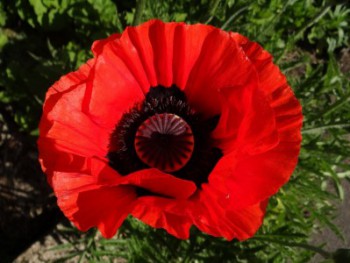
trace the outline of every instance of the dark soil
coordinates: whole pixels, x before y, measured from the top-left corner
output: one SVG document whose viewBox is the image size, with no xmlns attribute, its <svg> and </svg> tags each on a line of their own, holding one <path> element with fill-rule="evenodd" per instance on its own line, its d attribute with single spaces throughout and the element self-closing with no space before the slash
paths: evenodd
<svg viewBox="0 0 350 263">
<path fill-rule="evenodd" d="M 51 191 L 41 170 L 37 157 L 36 139 L 21 132 L 11 116 L 11 109 L 0 104 L 0 212 L 0 262 L 11 262 L 19 255 L 29 247 L 39 238 L 47 234 L 61 219 L 62 215 L 56 204 L 56 200 Z"/>
</svg>

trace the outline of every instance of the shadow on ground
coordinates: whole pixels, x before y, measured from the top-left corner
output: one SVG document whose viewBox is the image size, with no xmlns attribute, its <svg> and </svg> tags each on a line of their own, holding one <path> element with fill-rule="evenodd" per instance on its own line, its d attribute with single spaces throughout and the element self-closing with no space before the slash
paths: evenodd
<svg viewBox="0 0 350 263">
<path fill-rule="evenodd" d="M 38 155 L 34 138 L 30 137 L 19 132 L 15 123 L 11 123 L 11 118 L 5 118 L 8 113 L 4 107 L 0 107 L 0 120 L 0 212 L 0 256 L 1 262 L 11 262 L 37 240 L 51 231 L 61 219 L 62 215 L 56 204 L 56 200 L 51 191 L 40 168 L 37 157 Z"/>
</svg>

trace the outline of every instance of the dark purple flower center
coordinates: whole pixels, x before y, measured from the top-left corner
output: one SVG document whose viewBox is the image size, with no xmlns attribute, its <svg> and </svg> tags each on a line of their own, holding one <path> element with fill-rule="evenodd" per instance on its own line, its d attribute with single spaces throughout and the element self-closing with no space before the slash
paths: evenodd
<svg viewBox="0 0 350 263">
<path fill-rule="evenodd" d="M 208 177 L 217 162 L 221 158 L 222 154 L 220 149 L 213 147 L 210 134 L 216 126 L 218 121 L 218 116 L 206 119 L 192 109 L 187 102 L 186 95 L 174 85 L 170 87 L 165 87 L 159 86 L 150 88 L 143 102 L 136 105 L 122 116 L 115 129 L 111 134 L 108 157 L 110 166 L 116 170 L 123 176 L 136 171 L 148 168 L 155 168 L 171 174 L 179 178 L 194 181 L 199 188 L 202 183 L 208 182 Z"/>
<path fill-rule="evenodd" d="M 150 117 L 141 124 L 136 132 L 135 143 L 135 149 L 138 156 L 146 165 L 159 169 L 166 172 L 173 172 L 179 170 L 187 164 L 192 155 L 194 147 L 194 137 L 190 126 L 180 117 L 174 114 L 168 113 L 163 113 L 161 114 L 156 114 Z"/>
</svg>

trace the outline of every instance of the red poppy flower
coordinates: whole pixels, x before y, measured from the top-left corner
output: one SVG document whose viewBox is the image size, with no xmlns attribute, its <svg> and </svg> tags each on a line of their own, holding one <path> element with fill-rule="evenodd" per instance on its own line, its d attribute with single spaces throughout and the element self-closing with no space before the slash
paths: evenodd
<svg viewBox="0 0 350 263">
<path fill-rule="evenodd" d="M 287 182 L 295 167 L 300 149 L 302 117 L 300 105 L 279 68 L 273 64 L 271 55 L 258 45 L 237 33 L 223 31 L 211 26 L 199 24 L 169 23 L 154 20 L 135 27 L 129 27 L 121 34 L 115 34 L 104 40 L 96 41 L 92 47 L 94 57 L 76 71 L 63 77 L 51 87 L 47 93 L 40 125 L 39 151 L 41 165 L 57 197 L 59 206 L 63 212 L 80 230 L 84 231 L 92 227 L 98 227 L 104 237 L 112 237 L 129 213 L 154 228 L 163 228 L 169 233 L 179 238 L 188 238 L 191 225 L 213 236 L 243 240 L 253 236 L 262 223 L 268 198 Z"/>
</svg>

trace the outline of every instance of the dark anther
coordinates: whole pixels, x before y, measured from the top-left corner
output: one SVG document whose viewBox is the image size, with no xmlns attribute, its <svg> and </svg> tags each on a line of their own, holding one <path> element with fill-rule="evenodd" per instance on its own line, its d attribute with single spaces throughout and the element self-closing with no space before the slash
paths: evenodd
<svg viewBox="0 0 350 263">
<path fill-rule="evenodd" d="M 185 94 L 174 85 L 170 87 L 159 86 L 150 88 L 143 102 L 134 106 L 130 111 L 124 114 L 111 135 L 108 156 L 110 165 L 122 175 L 126 175 L 135 171 L 147 168 L 156 168 L 180 178 L 193 181 L 200 188 L 202 183 L 207 182 L 210 173 L 222 155 L 221 150 L 212 146 L 210 134 L 215 128 L 220 118 L 217 116 L 208 119 L 204 119 L 189 106 Z"/>
</svg>

